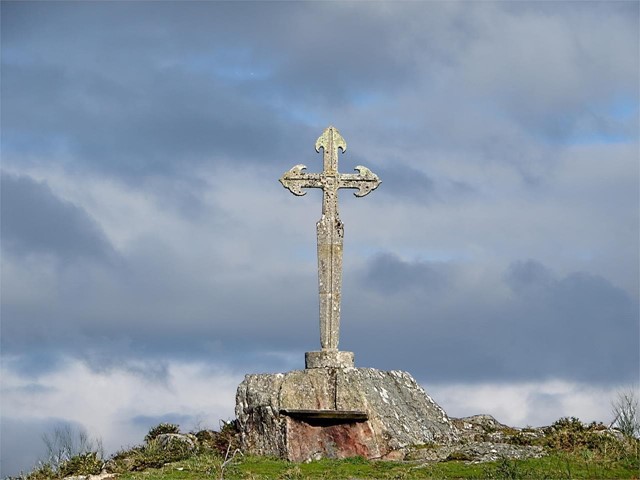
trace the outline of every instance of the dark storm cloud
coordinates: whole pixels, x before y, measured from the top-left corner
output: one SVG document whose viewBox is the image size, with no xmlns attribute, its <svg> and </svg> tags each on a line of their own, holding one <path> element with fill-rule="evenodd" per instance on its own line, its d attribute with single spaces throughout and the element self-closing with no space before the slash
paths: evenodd
<svg viewBox="0 0 640 480">
<path fill-rule="evenodd" d="M 435 179 L 411 167 L 392 163 L 392 167 L 369 167 L 384 181 L 384 187 L 377 193 L 386 196 L 386 201 L 413 202 L 428 206 L 434 202 L 456 202 L 462 200 L 475 193 L 475 189 L 465 182 L 443 178 Z"/>
<path fill-rule="evenodd" d="M 80 263 L 51 273 L 43 266 L 44 284 L 37 284 L 38 291 L 46 292 L 54 288 L 56 297 L 34 297 L 28 302 L 22 302 L 20 292 L 4 292 L 3 304 L 2 347 L 6 355 L 19 355 L 23 352 L 40 352 L 19 361 L 15 368 L 25 375 L 34 376 L 48 372 L 67 351 L 83 361 L 94 371 L 125 370 L 156 381 L 166 380 L 166 359 L 205 359 L 246 368 L 257 361 L 265 365 L 281 366 L 283 362 L 277 357 L 265 359 L 264 352 L 295 349 L 303 352 L 305 347 L 315 343 L 317 306 L 313 273 L 301 281 L 299 273 L 284 277 L 272 275 L 270 281 L 249 272 L 236 278 L 233 270 L 221 261 L 212 274 L 200 278 L 157 238 L 147 238 L 141 246 L 145 254 L 135 251 L 121 257 L 117 265 Z"/>
<path fill-rule="evenodd" d="M 406 262 L 391 254 L 378 254 L 370 263 L 363 275 L 362 284 L 367 287 L 383 294 L 393 294 L 413 289 L 418 289 L 428 291 L 435 291 L 445 287 L 447 282 L 447 272 L 442 265 L 426 262 Z"/>
<path fill-rule="evenodd" d="M 523 293 L 531 290 L 542 289 L 547 290 L 555 285 L 555 279 L 553 273 L 543 265 L 538 262 L 529 260 L 524 262 L 517 262 L 511 265 L 505 276 L 506 283 L 517 293 Z"/>
<path fill-rule="evenodd" d="M 15 154 L 54 151 L 70 153 L 72 161 L 120 175 L 184 174 L 185 167 L 228 159 L 263 163 L 283 158 L 288 148 L 297 147 L 307 131 L 298 118 L 291 118 L 292 99 L 305 97 L 304 102 L 348 104 L 351 92 L 362 94 L 363 86 L 356 78 L 369 78 L 369 88 L 390 87 L 404 72 L 384 46 L 390 31 L 382 24 L 368 23 L 356 34 L 348 26 L 359 18 L 358 12 L 347 9 L 340 13 L 321 5 L 251 4 L 249 16 L 246 5 L 217 3 L 195 5 L 170 3 L 150 4 L 51 4 L 6 2 L 3 6 L 3 120 L 5 151 Z M 301 16 L 318 14 L 313 26 L 305 24 Z M 387 74 L 374 76 L 381 63 L 390 67 Z M 330 25 L 339 35 L 327 35 L 326 25 Z M 365 60 L 360 53 L 362 46 L 368 46 Z"/>
<path fill-rule="evenodd" d="M 407 262 L 388 254 L 376 256 L 359 281 L 359 285 L 370 292 L 364 295 L 365 303 L 346 302 L 344 310 L 344 334 L 365 363 L 391 364 L 414 371 L 418 377 L 432 381 L 456 379 L 460 381 L 505 380 L 537 380 L 553 378 L 568 378 L 606 383 L 632 381 L 638 377 L 639 349 L 638 301 L 601 277 L 582 272 L 559 276 L 536 261 L 514 262 L 504 274 L 504 286 L 487 281 L 470 287 L 464 280 L 464 268 L 451 269 L 446 289 L 434 287 L 432 273 L 443 269 L 442 265 L 425 262 Z M 505 286 L 512 290 L 509 298 L 497 303 L 491 297 Z M 395 294 L 376 299 L 384 290 Z M 370 335 L 358 334 L 366 327 Z M 384 346 L 380 344 L 379 338 L 385 338 Z"/>
<path fill-rule="evenodd" d="M 534 181 L 544 165 L 561 157 L 554 147 L 570 138 L 582 113 L 608 118 L 616 98 L 622 112 L 637 99 L 634 48 L 622 48 L 636 27 L 618 7 L 608 10 L 607 22 L 600 22 L 601 5 L 581 4 L 579 11 L 563 6 L 563 17 L 547 16 L 548 6 L 488 4 L 378 4 L 209 2 L 205 3 L 141 2 L 2 2 L 2 81 L 3 160 L 14 168 L 58 162 L 65 167 L 112 175 L 144 191 L 155 190 L 168 207 L 187 213 L 202 200 L 207 185 L 197 178 L 197 167 L 225 163 L 278 164 L 278 173 L 310 156 L 309 140 L 317 137 L 316 123 L 339 117 L 356 144 L 394 149 L 405 164 L 429 165 L 425 153 L 473 156 L 482 165 L 506 161 Z M 161 352 L 210 351 L 210 344 L 192 348 L 194 335 L 179 332 L 188 325 L 205 338 L 224 339 L 223 345 L 271 346 L 298 348 L 311 335 L 299 319 L 316 317 L 313 275 L 304 291 L 287 279 L 264 287 L 264 280 L 246 277 L 236 282 L 227 281 L 224 262 L 215 265 L 215 286 L 195 277 L 171 248 L 152 238 L 143 238 L 118 269 L 106 271 L 104 266 L 68 269 L 57 279 L 56 302 L 4 303 L 4 334 L 14 338 L 12 345 L 33 346 L 52 322 L 58 327 L 48 340 L 67 347 L 85 338 L 99 353 L 86 355 L 88 364 L 108 363 L 109 354 L 101 355 L 94 334 L 118 352 L 151 356 Z M 3 179 L 3 241 L 10 252 L 45 251 L 63 258 L 104 256 L 111 247 L 97 225 L 80 206 L 59 200 L 46 186 L 21 176 Z M 442 265 L 406 261 L 384 255 L 377 258 L 361 277 L 365 290 L 407 297 L 393 315 L 418 320 L 412 301 L 423 308 L 430 289 L 454 288 L 455 271 Z M 384 179 L 380 195 L 420 204 L 457 201 L 478 187 L 398 162 L 377 152 L 365 162 Z M 475 299 L 476 307 L 488 320 L 505 322 L 519 303 L 513 301 L 501 310 Z M 587 121 L 583 134 L 619 135 L 637 124 L 632 114 L 617 130 Z M 523 300 L 532 296 L 521 272 L 505 280 Z M 576 278 L 553 285 L 565 285 L 564 298 L 574 289 L 586 289 L 590 283 Z M 286 310 L 276 300 L 287 289 L 298 292 Z M 123 332 L 142 348 L 118 340 Z M 47 221 L 65 228 L 44 229 Z"/>
<path fill-rule="evenodd" d="M 5 133 L 7 150 L 20 154 L 27 143 L 29 150 L 41 154 L 46 151 L 71 152 L 73 160 L 92 168 L 113 174 L 137 177 L 143 175 L 187 175 L 189 167 L 210 163 L 216 158 L 252 159 L 256 161 L 268 161 L 283 152 L 283 139 L 296 133 L 296 128 L 284 129 L 280 120 L 267 108 L 239 95 L 232 89 L 221 87 L 214 81 L 171 70 L 141 78 L 138 86 L 126 91 L 108 79 L 99 79 L 100 85 L 92 86 L 92 75 L 85 72 L 66 72 L 60 67 L 18 66 L 6 70 L 3 83 L 3 117 L 11 120 L 5 122 Z M 29 135 L 34 129 L 38 135 Z M 101 92 L 97 94 L 88 89 Z"/>
<path fill-rule="evenodd" d="M 10 418 L 3 416 L 0 421 L 0 458 L 3 474 L 17 475 L 21 472 L 28 472 L 34 467 L 38 460 L 47 461 L 47 451 L 42 438 L 44 432 L 50 433 L 59 422 L 54 419 L 36 419 Z"/>
<path fill-rule="evenodd" d="M 605 380 L 610 377 L 631 381 L 639 376 L 640 334 L 638 320 L 640 314 L 637 301 L 624 291 L 615 287 L 604 278 L 584 272 L 575 272 L 557 279 L 537 263 L 529 261 L 512 265 L 507 275 L 507 284 L 512 287 L 516 295 L 513 313 L 519 341 L 509 350 L 515 355 L 520 347 L 524 347 L 521 351 L 533 352 L 537 344 L 542 346 L 544 354 L 535 365 L 531 363 L 528 370 L 557 368 L 558 374 L 591 380 Z"/>
<path fill-rule="evenodd" d="M 402 9 L 380 4 L 209 2 L 205 3 L 3 2 L 2 30 L 3 92 L 3 145 L 6 162 L 20 154 L 20 161 L 43 162 L 42 156 L 53 151 L 67 155 L 67 161 L 125 177 L 156 175 L 189 176 L 193 167 L 223 161 L 262 163 L 279 162 L 293 151 L 304 151 L 304 139 L 314 134 L 309 126 L 337 120 L 377 135 L 393 133 L 400 146 L 445 146 L 483 152 L 486 157 L 520 166 L 551 155 L 527 144 L 537 135 L 555 143 L 579 134 L 580 138 L 627 138 L 638 129 L 634 119 L 611 123 L 610 110 L 615 103 L 637 104 L 637 88 L 620 73 L 618 56 L 608 57 L 598 48 L 581 48 L 600 37 L 614 45 L 624 37 L 609 39 L 593 19 L 602 6 L 581 5 L 580 13 L 555 22 L 530 6 L 502 8 L 499 4 L 403 4 Z M 531 48 L 526 37 L 512 45 L 512 30 L 522 24 L 525 34 L 538 39 L 538 49 Z M 348 112 L 374 106 L 380 118 L 351 117 Z M 525 135 L 499 127 L 514 121 L 531 134 Z M 556 76 L 537 78 L 556 63 L 562 67 Z M 460 94 L 453 97 L 442 88 L 455 88 Z M 594 89 L 603 95 L 591 103 Z M 613 8 L 610 21 L 621 21 Z M 497 28 L 487 32 L 486 24 L 495 24 Z"/>
<path fill-rule="evenodd" d="M 404 197 L 408 197 L 417 202 L 426 203 L 433 201 L 436 195 L 436 190 L 435 181 L 419 171 L 408 167 L 399 168 L 396 165 L 395 168 L 378 168 L 374 170 L 379 177 L 384 179 L 384 188 L 379 191 L 396 199 Z"/>
<path fill-rule="evenodd" d="M 67 261 L 81 257 L 90 258 L 105 259 L 112 254 L 112 249 L 107 239 L 95 221 L 81 208 L 57 197 L 45 183 L 38 182 L 26 176 L 16 176 L 1 172 L 1 193 L 2 237 L 3 247 L 9 252 L 21 255 L 27 255 L 33 253 L 53 255 Z"/>
<path fill-rule="evenodd" d="M 408 370 L 420 380 L 450 383 L 539 381 L 551 378 L 600 386 L 638 379 L 637 268 L 637 200 L 638 8 L 638 2 L 4 2 L 0 2 L 2 75 L 2 163 L 7 173 L 2 176 L 2 332 L 3 378 L 14 390 L 10 406 L 17 416 L 28 416 L 23 399 L 45 396 L 44 385 L 60 389 L 58 403 L 39 402 L 38 416 L 56 417 L 71 397 L 88 406 L 84 422 L 102 416 L 115 441 L 123 428 L 164 420 L 191 421 L 181 408 L 194 398 L 182 388 L 147 412 L 129 383 L 172 388 L 177 363 L 237 374 L 303 368 L 304 353 L 319 347 L 314 223 L 319 209 L 319 191 L 309 195 L 316 206 L 287 197 L 276 178 L 298 162 L 317 172 L 323 158 L 313 152 L 313 142 L 329 123 L 338 127 L 350 145 L 340 170 L 366 164 L 384 181 L 373 198 L 352 205 L 343 194 L 350 241 L 346 251 L 340 348 L 356 353 L 356 365 Z M 16 448 L 6 446 L 6 438 L 36 444 L 35 433 L 48 425 L 3 417 L 2 473 Z M 110 398 L 90 400 L 93 388 L 77 391 L 75 378 L 112 379 L 119 410 L 102 409 Z M 199 372 L 190 383 L 196 391 L 210 386 Z"/>
<path fill-rule="evenodd" d="M 602 383 L 632 381 L 638 375 L 638 302 L 599 276 L 577 272 L 562 276 L 534 261 L 514 262 L 497 283 L 490 279 L 469 283 L 466 267 L 439 262 L 405 261 L 389 253 L 373 257 L 368 266 L 345 285 L 341 347 L 358 352 L 358 365 L 409 370 L 419 378 L 435 381 L 532 381 L 553 378 L 565 378 Z M 242 373 L 260 363 L 262 371 L 275 371 L 293 367 L 269 352 L 296 352 L 301 369 L 303 352 L 317 348 L 317 305 L 314 274 L 296 279 L 273 278 L 273 285 L 247 302 L 244 293 L 260 291 L 260 286 L 248 282 L 230 283 L 227 289 L 207 298 L 195 298 L 160 305 L 153 294 L 128 301 L 102 307 L 89 299 L 84 308 L 50 307 L 36 315 L 33 310 L 8 309 L 2 332 L 12 338 L 11 344 L 2 344 L 6 354 L 30 350 L 29 343 L 36 338 L 41 351 L 70 352 L 97 372 L 121 369 L 154 381 L 166 381 L 166 359 L 219 361 Z M 136 304 L 157 304 L 154 316 L 136 316 Z M 43 338 L 36 332 L 52 321 L 56 329 Z M 496 302 L 495 292 L 508 288 L 508 297 Z M 39 375 L 37 363 L 28 364 L 29 376 Z M 203 315 L 189 314 L 184 308 L 193 301 L 192 312 L 203 311 Z M 39 315 L 52 320 L 41 325 L 34 320 Z"/>
</svg>

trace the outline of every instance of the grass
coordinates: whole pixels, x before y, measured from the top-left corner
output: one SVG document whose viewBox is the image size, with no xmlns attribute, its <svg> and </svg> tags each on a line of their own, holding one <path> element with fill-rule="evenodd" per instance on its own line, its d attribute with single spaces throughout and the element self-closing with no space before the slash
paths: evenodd
<svg viewBox="0 0 640 480">
<path fill-rule="evenodd" d="M 274 458 L 252 457 L 241 457 L 226 468 L 224 479 L 279 479 L 283 480 L 306 479 L 394 479 L 425 478 L 481 478 L 485 465 L 466 465 L 460 462 L 448 462 L 444 464 L 438 464 L 438 471 L 433 477 L 432 466 L 424 466 L 402 462 L 370 461 L 359 457 L 340 460 L 322 460 L 296 464 Z M 192 459 L 167 465 L 159 469 L 154 469 L 143 472 L 121 475 L 121 480 L 166 480 L 216 478 L 221 478 L 220 459 L 207 458 Z M 445 476 L 442 472 L 447 472 Z"/>
<path fill-rule="evenodd" d="M 539 459 L 513 460 L 506 459 L 482 464 L 474 464 L 458 461 L 424 464 L 407 462 L 371 461 L 361 458 L 353 458 L 341 460 L 322 460 L 299 464 L 294 464 L 283 460 L 259 457 L 238 457 L 225 469 L 224 478 L 228 480 L 239 479 L 257 480 L 268 479 L 288 480 L 319 479 L 512 479 L 638 479 L 640 468 L 637 457 L 629 456 L 616 460 L 590 455 L 588 450 L 570 453 L 560 452 Z M 217 454 L 207 453 L 167 465 L 161 468 L 123 474 L 119 478 L 123 480 L 175 480 L 220 479 L 222 460 Z"/>
<path fill-rule="evenodd" d="M 545 434 L 532 440 L 516 433 L 512 439 L 516 444 L 533 443 L 543 448 L 548 455 L 538 459 L 517 460 L 504 458 L 494 462 L 482 463 L 469 462 L 467 457 L 451 455 L 447 462 L 429 463 L 422 461 L 372 461 L 359 457 L 337 460 L 326 459 L 304 463 L 292 463 L 274 458 L 237 455 L 225 460 L 238 447 L 237 432 L 233 423 L 225 424 L 220 432 L 204 431 L 188 435 L 188 440 L 167 442 L 167 438 L 159 437 L 164 433 L 175 433 L 177 426 L 163 424 L 151 430 L 144 444 L 117 453 L 108 460 L 109 471 L 116 472 L 120 480 L 138 480 L 265 479 L 288 480 L 319 479 L 469 479 L 487 480 L 500 479 L 593 479 L 600 480 L 623 479 L 640 479 L 640 440 L 629 437 L 617 437 L 608 433 L 603 425 L 594 423 L 587 425 L 574 418 L 564 418 L 543 429 Z M 95 453 L 85 453 L 72 457 L 55 468 L 45 463 L 22 479 L 31 480 L 61 479 L 64 475 L 97 473 L 102 463 Z M 426 445 L 422 448 L 435 448 L 437 445 Z"/>
</svg>

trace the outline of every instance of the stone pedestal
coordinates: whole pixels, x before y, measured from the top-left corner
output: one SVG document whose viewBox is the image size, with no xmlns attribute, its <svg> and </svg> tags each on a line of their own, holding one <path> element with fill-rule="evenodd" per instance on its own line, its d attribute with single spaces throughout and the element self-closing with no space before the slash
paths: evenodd
<svg viewBox="0 0 640 480">
<path fill-rule="evenodd" d="M 305 368 L 309 369 L 316 368 L 345 368 L 354 366 L 354 356 L 353 352 L 333 350 L 320 350 L 322 351 L 305 352 Z"/>
<path fill-rule="evenodd" d="M 242 447 L 245 452 L 258 455 L 274 456 L 294 461 L 324 458 L 341 458 L 359 455 L 369 458 L 401 459 L 408 447 L 435 442 L 445 444 L 456 441 L 458 434 L 445 412 L 425 392 L 408 373 L 397 371 L 382 371 L 364 368 L 333 368 L 313 367 L 304 370 L 285 373 L 247 375 L 238 388 L 236 399 L 236 414 L 241 434 Z"/>
</svg>

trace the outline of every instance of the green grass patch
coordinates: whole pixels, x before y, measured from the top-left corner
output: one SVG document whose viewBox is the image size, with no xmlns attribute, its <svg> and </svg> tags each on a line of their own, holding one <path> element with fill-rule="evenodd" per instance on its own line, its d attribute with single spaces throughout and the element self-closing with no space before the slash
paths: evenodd
<svg viewBox="0 0 640 480">
<path fill-rule="evenodd" d="M 518 461 L 505 459 L 491 464 L 487 464 L 486 478 L 499 479 L 600 479 L 604 480 L 619 479 L 638 479 L 640 465 L 637 458 L 629 457 L 615 461 L 591 456 L 586 453 L 557 453 L 538 459 L 530 459 Z"/>
<path fill-rule="evenodd" d="M 293 463 L 274 458 L 236 455 L 238 442 L 235 424 L 231 422 L 224 424 L 220 432 L 202 431 L 179 440 L 175 436 L 159 437 L 164 433 L 176 433 L 177 425 L 162 424 L 152 429 L 142 445 L 123 450 L 112 456 L 104 466 L 110 472 L 117 473 L 120 480 L 159 480 L 246 479 L 250 480 L 273 479 L 279 480 L 330 479 L 472 479 L 483 480 L 512 479 L 592 479 L 596 480 L 627 479 L 640 479 L 640 440 L 607 431 L 604 425 L 594 423 L 587 425 L 574 418 L 562 418 L 533 437 L 520 432 L 505 440 L 513 443 L 537 444 L 549 455 L 539 459 L 514 460 L 506 458 L 486 463 L 471 463 L 472 455 L 454 451 L 444 462 L 408 461 L 371 461 L 361 457 L 338 460 L 326 459 L 304 463 Z M 68 475 L 96 473 L 103 467 L 103 461 L 96 452 L 78 454 L 55 466 L 43 464 L 26 476 L 26 480 L 56 480 Z M 436 444 L 418 445 L 417 450 L 439 448 Z M 232 459 L 224 460 L 231 453 Z"/>
<path fill-rule="evenodd" d="M 272 458 L 237 456 L 225 469 L 224 478 L 228 480 L 243 479 L 253 480 L 272 479 L 283 480 L 326 479 L 466 479 L 488 480 L 495 479 L 638 479 L 640 466 L 637 457 L 630 456 L 615 460 L 594 457 L 585 451 L 581 453 L 558 453 L 539 459 L 515 460 L 504 459 L 494 462 L 475 464 L 460 461 L 420 464 L 413 462 L 369 461 L 359 457 L 341 460 L 322 460 L 298 464 Z M 121 480 L 175 480 L 220 479 L 222 460 L 216 453 L 199 454 L 187 460 L 172 463 L 156 469 L 149 469 L 143 472 L 130 472 L 120 475 Z"/>
<path fill-rule="evenodd" d="M 158 468 L 150 468 L 140 472 L 128 472 L 120 474 L 118 478 L 124 480 L 168 480 L 189 479 L 220 478 L 221 474 L 221 466 L 223 462 L 221 458 L 217 453 L 208 452 L 195 455 L 187 459 L 167 464 Z"/>
</svg>

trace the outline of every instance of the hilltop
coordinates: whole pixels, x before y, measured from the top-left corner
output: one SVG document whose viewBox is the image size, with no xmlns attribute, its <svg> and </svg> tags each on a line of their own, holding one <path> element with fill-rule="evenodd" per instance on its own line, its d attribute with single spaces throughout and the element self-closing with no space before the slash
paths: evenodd
<svg viewBox="0 0 640 480">
<path fill-rule="evenodd" d="M 408 446 L 407 461 L 385 461 L 369 460 L 359 457 L 337 460 L 324 459 L 302 463 L 293 463 L 272 458 L 245 456 L 240 452 L 235 422 L 224 423 L 220 431 L 205 430 L 182 434 L 176 424 L 161 424 L 151 429 L 141 445 L 121 451 L 103 460 L 97 451 L 83 452 L 55 463 L 49 462 L 41 465 L 29 474 L 18 477 L 24 480 L 88 480 L 133 479 L 160 480 L 216 478 L 235 479 L 286 479 L 417 478 L 513 479 L 526 478 L 540 478 L 639 479 L 640 440 L 599 423 L 584 424 L 578 418 L 562 418 L 547 427 L 518 429 L 503 425 L 487 414 L 453 420 L 462 438 L 456 445 L 427 444 Z"/>
</svg>

